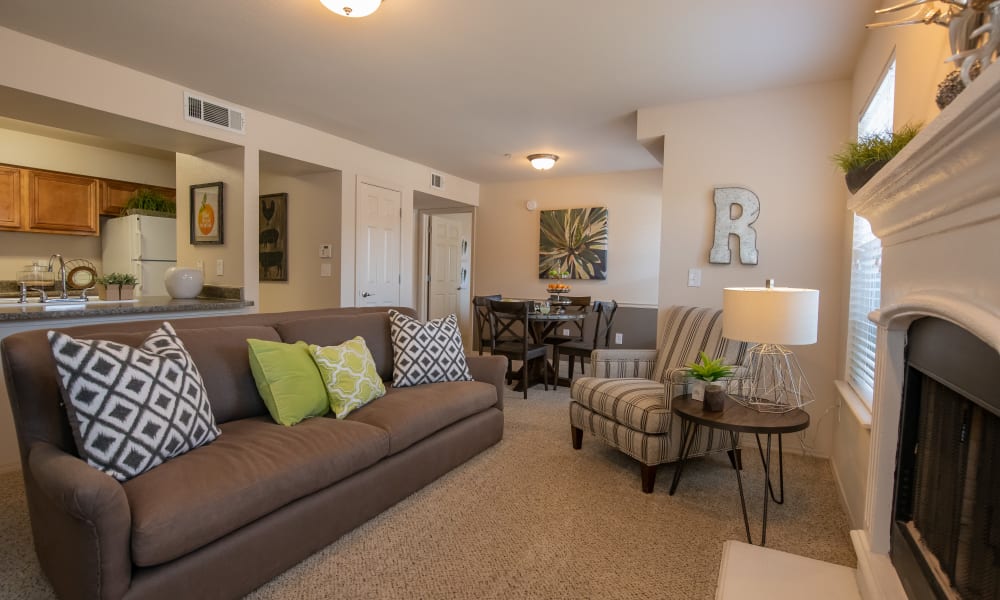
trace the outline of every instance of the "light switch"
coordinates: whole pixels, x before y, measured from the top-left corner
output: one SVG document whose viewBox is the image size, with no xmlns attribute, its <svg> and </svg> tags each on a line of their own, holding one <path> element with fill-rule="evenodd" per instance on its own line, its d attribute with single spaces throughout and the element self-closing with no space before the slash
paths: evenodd
<svg viewBox="0 0 1000 600">
<path fill-rule="evenodd" d="M 332 244 L 321 244 L 319 248 L 319 258 L 332 258 Z M 325 275 L 329 277 L 329 274 Z"/>
<path fill-rule="evenodd" d="M 221 259 L 217 259 L 216 264 L 216 275 L 221 277 L 224 273 L 224 260 L 220 258 Z"/>
<path fill-rule="evenodd" d="M 321 270 L 320 277 L 331 277 L 332 273 L 331 264 L 329 263 L 321 263 Z"/>
<path fill-rule="evenodd" d="M 623 343 L 623 334 L 621 333 L 616 333 L 615 336 L 615 344 L 618 345 L 622 345 Z"/>
<path fill-rule="evenodd" d="M 687 287 L 700 287 L 701 285 L 702 273 L 700 269 L 693 268 L 688 270 L 688 278 Z"/>
<path fill-rule="evenodd" d="M 202 260 L 198 260 L 195 264 L 196 268 L 204 275 L 204 263 Z"/>
</svg>

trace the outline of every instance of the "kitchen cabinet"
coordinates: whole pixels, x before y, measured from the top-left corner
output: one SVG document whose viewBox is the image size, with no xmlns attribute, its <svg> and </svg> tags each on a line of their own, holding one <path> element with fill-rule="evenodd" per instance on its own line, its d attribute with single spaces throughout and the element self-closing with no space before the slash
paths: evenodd
<svg viewBox="0 0 1000 600">
<path fill-rule="evenodd" d="M 99 235 L 98 212 L 99 180 L 95 178 L 52 172 L 24 169 L 21 176 L 26 175 L 22 191 L 27 210 L 27 219 L 25 230 L 31 232 L 56 233 L 78 235 Z"/>
<path fill-rule="evenodd" d="M 131 182 L 112 180 L 101 180 L 100 214 L 115 217 L 119 216 L 129 200 L 140 189 L 149 189 L 157 192 L 174 202 L 176 194 L 175 189 L 148 185 Z"/>
<path fill-rule="evenodd" d="M 12 167 L 0 166 L 0 230 L 21 230 L 21 205 L 20 169 Z"/>
</svg>

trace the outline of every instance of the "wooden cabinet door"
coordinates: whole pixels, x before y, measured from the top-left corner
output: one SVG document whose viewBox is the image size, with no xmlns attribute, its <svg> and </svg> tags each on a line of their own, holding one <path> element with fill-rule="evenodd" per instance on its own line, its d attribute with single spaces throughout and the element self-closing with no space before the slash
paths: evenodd
<svg viewBox="0 0 1000 600">
<path fill-rule="evenodd" d="M 99 180 L 95 178 L 32 170 L 25 170 L 27 177 L 27 231 L 84 235 L 98 235 L 98 210 Z"/>
<path fill-rule="evenodd" d="M 11 167 L 0 166 L 0 230 L 16 230 L 21 229 L 21 206 L 22 208 L 20 181 L 20 169 Z"/>
<path fill-rule="evenodd" d="M 101 189 L 100 214 L 116 217 L 120 216 L 122 210 L 126 205 L 128 201 L 135 193 L 140 188 L 139 184 L 127 182 L 111 180 L 102 180 Z"/>
</svg>

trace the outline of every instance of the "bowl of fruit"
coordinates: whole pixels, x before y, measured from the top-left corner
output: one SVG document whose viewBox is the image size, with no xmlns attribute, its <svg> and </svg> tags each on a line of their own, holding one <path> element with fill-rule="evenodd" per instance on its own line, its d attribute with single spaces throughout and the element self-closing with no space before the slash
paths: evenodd
<svg viewBox="0 0 1000 600">
<path fill-rule="evenodd" d="M 549 271 L 549 276 L 559 280 L 554 282 L 547 284 L 547 292 L 554 294 L 562 294 L 570 292 L 570 285 L 563 281 L 565 277 L 568 277 L 569 272 L 565 271 L 561 271 L 553 269 Z"/>
</svg>

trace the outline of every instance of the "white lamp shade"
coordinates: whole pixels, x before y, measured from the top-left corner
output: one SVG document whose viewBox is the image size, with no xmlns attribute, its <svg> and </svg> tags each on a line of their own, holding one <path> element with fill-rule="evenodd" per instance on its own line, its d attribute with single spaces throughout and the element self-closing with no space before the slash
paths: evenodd
<svg viewBox="0 0 1000 600">
<path fill-rule="evenodd" d="M 323 5 L 330 10 L 340 15 L 355 18 L 365 17 L 375 12 L 381 4 L 382 0 L 319 0 Z"/>
<path fill-rule="evenodd" d="M 551 169 L 559 158 L 557 155 L 551 154 L 532 154 L 527 157 L 533 167 L 538 170 L 547 170 Z"/>
<path fill-rule="evenodd" d="M 801 345 L 814 344 L 817 340 L 819 290 L 788 288 L 725 288 L 723 298 L 723 335 L 730 339 L 764 344 Z"/>
</svg>

